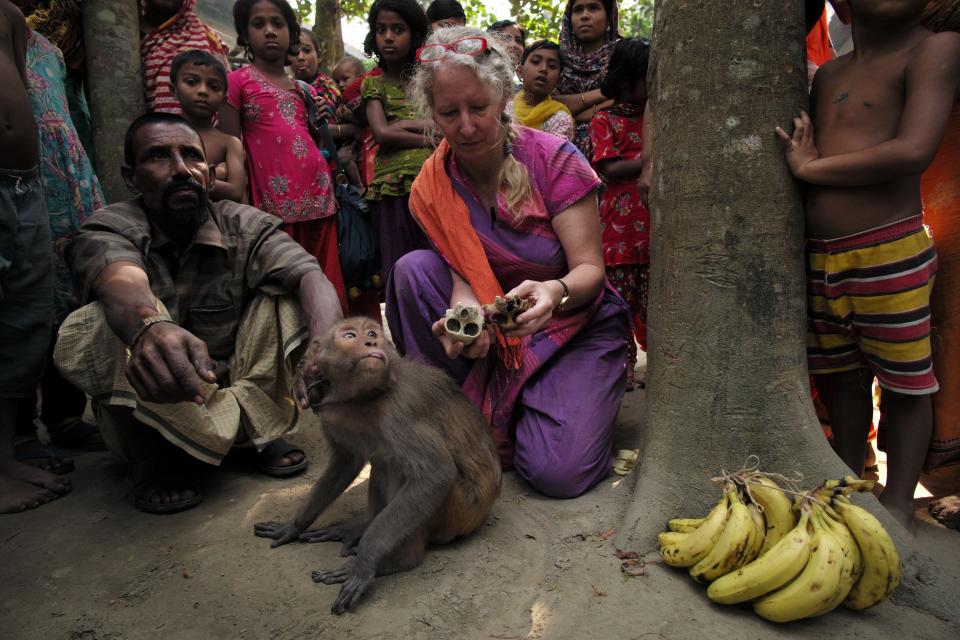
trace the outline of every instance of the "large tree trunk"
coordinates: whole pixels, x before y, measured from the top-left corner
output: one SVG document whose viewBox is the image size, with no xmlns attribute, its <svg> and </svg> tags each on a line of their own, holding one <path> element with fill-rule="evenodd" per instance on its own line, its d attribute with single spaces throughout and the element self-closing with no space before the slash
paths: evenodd
<svg viewBox="0 0 960 640">
<path fill-rule="evenodd" d="M 316 0 L 315 26 L 313 28 L 323 47 L 320 58 L 320 66 L 331 71 L 337 60 L 344 56 L 344 46 L 341 28 L 341 19 L 342 15 L 339 0 Z"/>
<path fill-rule="evenodd" d="M 811 405 L 805 358 L 804 218 L 801 195 L 786 165 L 774 134 L 774 125 L 786 126 L 807 104 L 802 2 L 700 2 L 659 0 L 656 11 L 651 76 L 653 120 L 652 242 L 646 432 L 634 499 L 618 543 L 621 548 L 653 549 L 669 517 L 703 515 L 720 494 L 710 477 L 740 468 L 750 454 L 758 455 L 763 469 L 788 475 L 800 473 L 807 489 L 824 479 L 849 473 L 825 440 Z M 905 560 L 904 582 L 894 600 L 936 613 L 941 618 L 956 616 L 957 583 L 953 577 L 936 576 L 937 588 L 924 587 L 934 575 L 929 560 L 916 554 L 908 534 L 869 496 L 863 501 L 892 532 Z"/>
<path fill-rule="evenodd" d="M 86 0 L 83 4 L 83 22 L 87 72 L 87 85 L 89 93 L 97 176 L 110 203 L 130 197 L 123 181 L 120 170 L 123 159 L 123 137 L 130 122 L 145 111 L 145 102 L 141 67 L 138 4 L 130 0 Z"/>
</svg>

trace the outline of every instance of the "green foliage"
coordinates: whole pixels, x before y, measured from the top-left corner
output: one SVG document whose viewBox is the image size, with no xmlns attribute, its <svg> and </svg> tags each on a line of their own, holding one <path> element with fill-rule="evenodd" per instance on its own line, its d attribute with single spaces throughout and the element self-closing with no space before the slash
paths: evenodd
<svg viewBox="0 0 960 640">
<path fill-rule="evenodd" d="M 491 12 L 484 0 L 460 0 L 467 16 L 468 24 L 484 28 L 498 19 L 515 19 L 528 31 L 528 41 L 544 38 L 558 40 L 566 0 L 508 0 L 511 15 L 498 15 Z M 626 36 L 650 36 L 652 26 L 654 0 L 621 0 L 619 7 L 621 33 Z M 344 15 L 351 18 L 365 19 L 373 0 L 341 0 L 340 4 Z M 309 7 L 309 0 L 297 0 L 297 10 L 302 13 L 302 7 Z M 421 0 L 421 4 L 425 7 L 429 5 L 429 0 Z"/>
<path fill-rule="evenodd" d="M 313 0 L 296 0 L 292 4 L 295 11 L 301 24 L 312 24 L 314 16 L 313 11 Z"/>
<path fill-rule="evenodd" d="M 654 11 L 654 0 L 628 0 L 620 4 L 620 32 L 627 37 L 640 37 L 651 38 L 652 34 Z"/>
<path fill-rule="evenodd" d="M 467 16 L 467 24 L 485 28 L 490 24 L 498 20 L 498 17 L 487 9 L 483 0 L 460 0 L 461 3 Z M 426 6 L 430 6 L 428 2 Z"/>
<path fill-rule="evenodd" d="M 357 18 L 365 20 L 367 16 L 369 9 L 373 2 L 373 0 L 340 0 L 341 10 L 346 17 L 351 18 Z"/>
</svg>

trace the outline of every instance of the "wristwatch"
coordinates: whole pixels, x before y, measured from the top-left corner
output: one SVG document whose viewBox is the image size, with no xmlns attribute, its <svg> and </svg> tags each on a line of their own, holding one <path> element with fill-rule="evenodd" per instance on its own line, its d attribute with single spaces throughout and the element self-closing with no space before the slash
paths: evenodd
<svg viewBox="0 0 960 640">
<path fill-rule="evenodd" d="M 563 279 L 556 279 L 556 281 L 560 283 L 563 290 L 563 294 L 556 308 L 560 311 L 563 311 L 570 298 L 570 290 L 568 286 Z"/>
<path fill-rule="evenodd" d="M 165 313 L 155 315 L 146 317 L 141 319 L 137 330 L 131 339 L 129 344 L 129 348 L 133 349 L 146 330 L 155 324 L 166 322 L 173 323 L 174 321 L 169 314 Z"/>
</svg>

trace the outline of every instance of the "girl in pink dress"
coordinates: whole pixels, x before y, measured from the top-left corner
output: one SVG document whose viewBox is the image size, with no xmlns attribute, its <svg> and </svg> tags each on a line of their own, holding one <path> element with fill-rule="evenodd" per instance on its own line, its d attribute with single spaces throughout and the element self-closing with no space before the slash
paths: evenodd
<svg viewBox="0 0 960 640">
<path fill-rule="evenodd" d="M 325 274 L 337 290 L 342 306 L 346 310 L 346 295 L 337 250 L 336 203 L 330 166 L 313 140 L 308 124 L 308 112 L 303 90 L 309 91 L 312 100 L 316 94 L 313 88 L 306 85 L 299 86 L 286 75 L 287 57 L 297 51 L 291 44 L 300 42 L 300 28 L 293 10 L 285 0 L 238 0 L 234 6 L 234 20 L 239 42 L 253 62 L 229 74 L 227 102 L 220 112 L 220 129 L 243 139 L 247 160 L 251 205 L 283 219 L 283 229 L 318 260 Z"/>
</svg>

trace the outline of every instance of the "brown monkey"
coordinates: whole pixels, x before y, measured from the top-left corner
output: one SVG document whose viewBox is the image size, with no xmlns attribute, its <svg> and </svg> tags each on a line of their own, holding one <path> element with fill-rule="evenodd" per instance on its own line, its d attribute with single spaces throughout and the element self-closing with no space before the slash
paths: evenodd
<svg viewBox="0 0 960 640">
<path fill-rule="evenodd" d="M 300 375 L 311 406 L 320 417 L 332 454 L 328 465 L 295 518 L 288 523 L 268 522 L 255 524 L 255 535 L 274 539 L 272 548 L 297 540 L 312 542 L 342 540 L 341 556 L 356 555 L 339 569 L 313 571 L 313 581 L 327 584 L 344 583 L 331 611 L 337 615 L 354 607 L 375 576 L 411 569 L 421 563 L 428 543 L 444 543 L 477 530 L 485 521 L 501 486 L 501 471 L 489 428 L 481 413 L 447 374 L 426 365 L 402 358 L 383 337 L 381 326 L 366 318 L 356 317 L 339 322 L 328 335 L 311 343 L 300 365 Z M 368 460 L 371 464 L 366 517 L 360 522 L 307 531 L 307 527 L 352 483 Z"/>
</svg>

